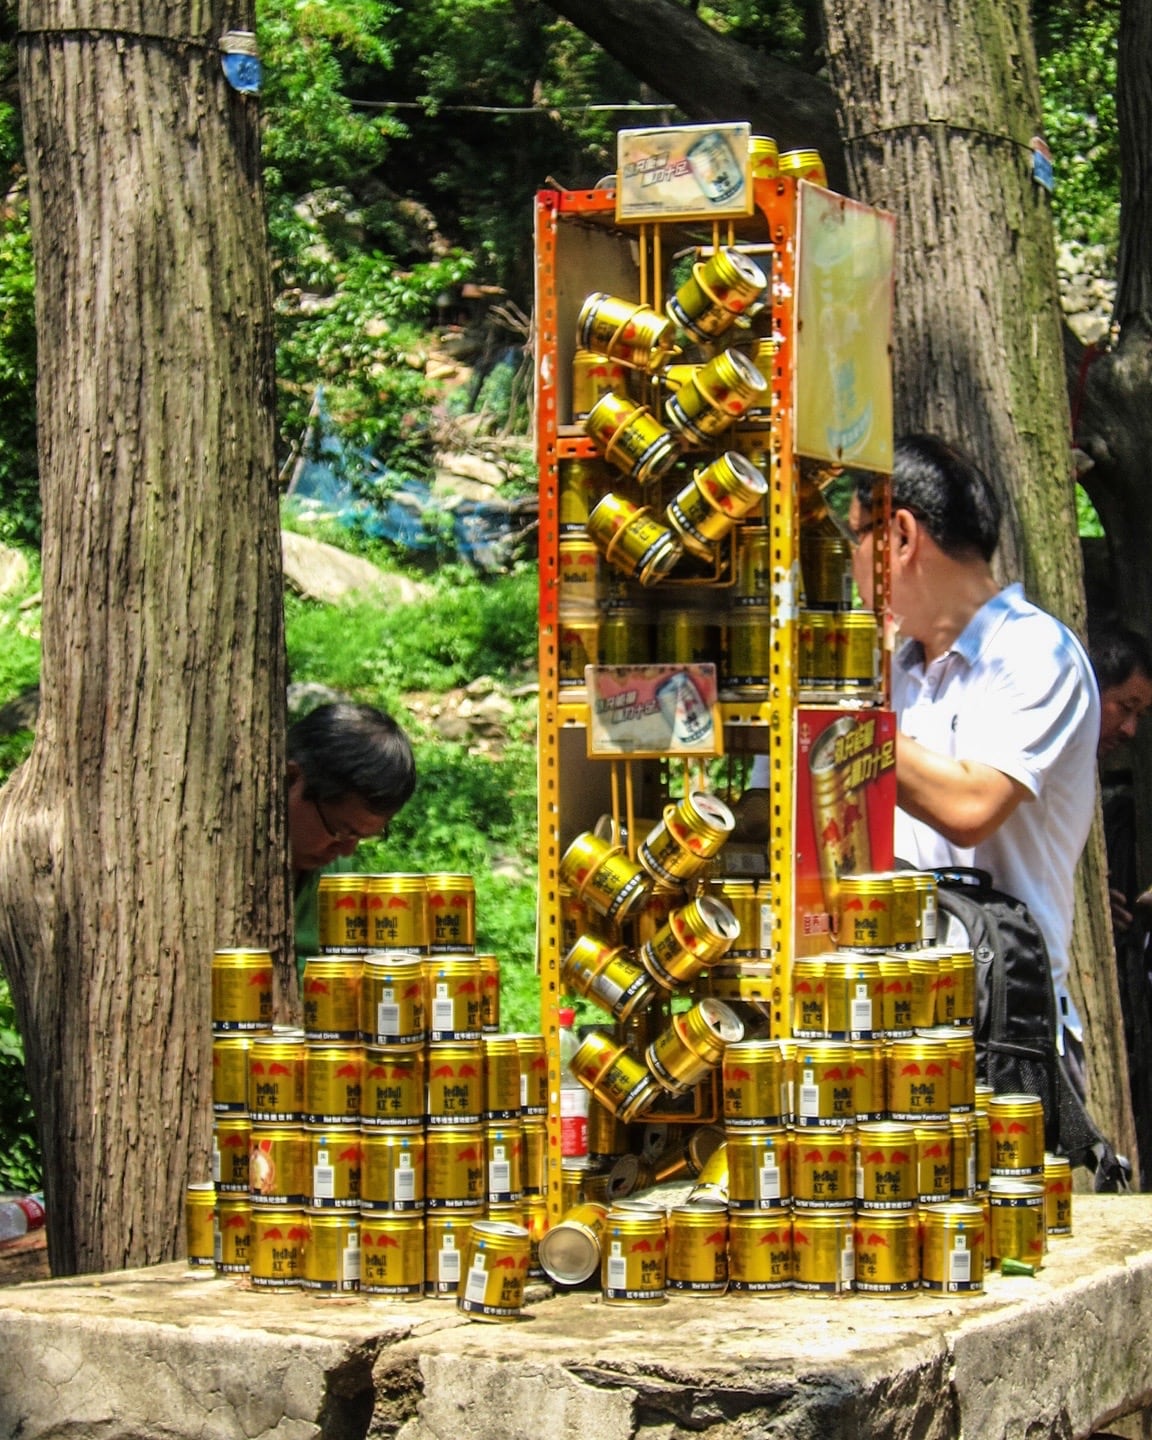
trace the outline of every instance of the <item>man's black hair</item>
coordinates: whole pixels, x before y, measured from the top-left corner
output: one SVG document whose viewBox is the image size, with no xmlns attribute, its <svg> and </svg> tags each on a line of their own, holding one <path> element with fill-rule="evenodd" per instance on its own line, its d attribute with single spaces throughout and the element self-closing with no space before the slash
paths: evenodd
<svg viewBox="0 0 1152 1440">
<path fill-rule="evenodd" d="M 1088 630 L 1088 651 L 1100 690 L 1122 685 L 1136 672 L 1148 680 L 1152 682 L 1152 647 L 1142 635 L 1113 621 L 1090 623 Z"/>
<path fill-rule="evenodd" d="M 993 488 L 981 470 L 965 455 L 935 435 L 908 435 L 896 440 L 891 481 L 893 512 L 904 508 L 914 514 L 943 553 L 958 559 L 976 554 L 989 562 L 998 544 L 1002 510 Z M 873 477 L 862 473 L 857 482 L 857 497 L 862 507 L 871 510 Z"/>
<path fill-rule="evenodd" d="M 290 726 L 287 735 L 287 759 L 299 765 L 305 780 L 305 794 L 308 799 L 334 802 L 353 794 L 374 814 L 392 814 L 412 796 L 416 781 L 415 761 L 409 741 L 397 722 L 384 712 L 367 705 L 341 702 L 319 706 Z"/>
</svg>

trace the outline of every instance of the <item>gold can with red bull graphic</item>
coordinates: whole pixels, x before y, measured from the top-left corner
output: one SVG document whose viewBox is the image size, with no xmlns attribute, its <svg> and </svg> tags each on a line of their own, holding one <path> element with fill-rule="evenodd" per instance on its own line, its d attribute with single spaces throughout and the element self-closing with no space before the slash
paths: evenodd
<svg viewBox="0 0 1152 1440">
<path fill-rule="evenodd" d="M 687 551 L 706 561 L 711 561 L 717 552 L 717 548 L 729 535 L 742 518 L 762 505 L 769 488 L 761 471 L 737 451 L 728 451 L 696 474 L 691 481 L 680 489 L 666 507 L 665 516 Z"/>
<path fill-rule="evenodd" d="M 193 1269 L 215 1269 L 216 1192 L 213 1182 L 191 1183 L 185 1187 L 185 1222 L 186 1254 L 189 1267 Z"/>
<path fill-rule="evenodd" d="M 709 895 L 700 895 L 679 908 L 671 911 L 666 922 L 641 946 L 638 957 L 645 970 L 665 990 L 672 991 L 688 985 L 727 953 L 739 935 L 739 923 L 727 905 Z"/>
<path fill-rule="evenodd" d="M 752 1039 L 726 1045 L 721 1064 L 723 1119 L 728 1130 L 752 1127 L 779 1127 L 791 1120 L 791 1106 L 787 1101 L 790 1080 L 786 1055 L 779 1041 Z"/>
<path fill-rule="evenodd" d="M 597 662 L 603 665 L 648 664 L 652 658 L 652 649 L 649 611 L 642 605 L 612 604 L 604 607 L 600 614 Z"/>
<path fill-rule="evenodd" d="M 602 554 L 617 571 L 645 586 L 656 584 L 676 565 L 683 553 L 683 546 L 672 529 L 654 516 L 648 507 L 634 505 L 631 501 L 610 492 L 600 500 L 589 517 L 589 532 Z"/>
<path fill-rule="evenodd" d="M 1070 1161 L 1067 1156 L 1057 1156 L 1046 1152 L 1044 1159 L 1045 1229 L 1048 1235 L 1072 1235 L 1073 1186 Z"/>
<path fill-rule="evenodd" d="M 927 1208 L 921 1212 L 921 1284 L 924 1289 L 947 1293 L 978 1293 L 984 1288 L 986 1226 L 983 1206 L 976 1204 L 954 1202 Z"/>
<path fill-rule="evenodd" d="M 361 1133 L 362 1166 L 360 1184 L 360 1207 L 365 1212 L 387 1211 L 410 1212 L 423 1211 L 426 1191 L 425 1134 L 409 1129 L 372 1129 Z"/>
<path fill-rule="evenodd" d="M 546 1116 L 548 1107 L 549 1082 L 547 1048 L 544 1036 L 518 1033 L 513 1037 L 516 1041 L 520 1064 L 521 1110 L 524 1116 Z"/>
<path fill-rule="evenodd" d="M 835 641 L 836 635 L 834 615 L 830 612 L 804 608 L 799 613 L 797 662 L 800 686 L 807 691 L 832 691 L 837 688 L 838 659 Z"/>
<path fill-rule="evenodd" d="M 340 955 L 323 955 L 308 958 L 305 962 L 302 981 L 304 1036 L 311 1041 L 353 1041 L 360 1037 L 360 995 L 363 966 L 362 956 L 348 957 Z"/>
<path fill-rule="evenodd" d="M 869 1212 L 858 1217 L 854 1237 L 856 1290 L 862 1293 L 892 1296 L 910 1294 L 920 1290 L 920 1227 L 918 1215 L 913 1211 Z"/>
<path fill-rule="evenodd" d="M 874 955 L 840 952 L 825 957 L 824 978 L 826 1005 L 826 1034 L 829 1039 L 873 1040 L 882 1034 L 883 999 L 883 978 L 878 957 Z"/>
<path fill-rule="evenodd" d="M 309 1237 L 306 1211 L 301 1205 L 254 1208 L 251 1216 L 250 1277 L 252 1286 L 259 1289 L 279 1289 L 300 1288 L 303 1279 L 305 1250 Z"/>
<path fill-rule="evenodd" d="M 368 947 L 365 876 L 358 874 L 327 874 L 320 876 L 317 893 L 318 917 L 318 942 L 322 952 L 360 954 Z"/>
<path fill-rule="evenodd" d="M 838 609 L 851 602 L 851 575 L 850 548 L 846 539 L 838 533 L 803 530 L 800 539 L 800 561 L 805 603 L 809 608 L 826 607 Z"/>
<path fill-rule="evenodd" d="M 248 1056 L 251 1036 L 244 1034 L 218 1034 L 213 1037 L 212 1055 L 213 1065 L 212 1083 L 213 1109 L 216 1114 L 247 1112 Z"/>
<path fill-rule="evenodd" d="M 889 1039 L 910 1036 L 915 1029 L 913 984 L 909 957 L 901 953 L 881 954 L 877 959 L 882 983 L 880 1033 Z"/>
<path fill-rule="evenodd" d="M 371 952 L 365 955 L 361 992 L 360 1026 L 362 1039 L 370 1046 L 403 1047 L 423 1045 L 427 1032 L 427 988 L 423 960 L 419 955 L 404 953 Z"/>
<path fill-rule="evenodd" d="M 475 952 L 475 879 L 469 874 L 434 873 L 426 876 L 427 904 L 429 927 L 429 947 L 432 954 L 467 954 Z"/>
<path fill-rule="evenodd" d="M 1041 1269 L 1046 1243 L 1044 1184 L 994 1176 L 989 1185 L 990 1222 L 988 1250 L 993 1265 L 1010 1258 Z"/>
<path fill-rule="evenodd" d="M 987 1102 L 991 1148 L 991 1175 L 1018 1178 L 1042 1176 L 1044 1172 L 1044 1114 L 1042 1102 L 1038 1097 L 1026 1094 L 993 1095 Z"/>
<path fill-rule="evenodd" d="M 827 177 L 825 165 L 818 151 L 797 149 L 779 154 L 778 161 L 778 174 L 794 180 L 802 179 L 827 188 Z"/>
<path fill-rule="evenodd" d="M 638 860 L 657 883 L 677 887 L 702 872 L 720 850 L 734 828 L 735 820 L 731 810 L 718 798 L 704 791 L 691 791 L 675 803 L 665 807 L 661 822 L 647 834 L 638 851 Z"/>
<path fill-rule="evenodd" d="M 950 1111 L 950 1059 L 946 1041 L 929 1039 L 919 1036 L 893 1040 L 887 1045 L 887 1085 L 890 1117 L 895 1120 L 918 1122 L 947 1122 Z"/>
<path fill-rule="evenodd" d="M 954 1025 L 955 1007 L 954 961 L 955 952 L 945 947 L 937 947 L 938 963 L 938 973 L 935 984 L 935 1005 L 933 1026 L 948 1027 Z"/>
<path fill-rule="evenodd" d="M 781 1127 L 762 1127 L 728 1132 L 725 1142 L 728 1172 L 728 1204 L 731 1210 L 762 1210 L 787 1208 L 792 1201 L 791 1150 L 788 1132 Z"/>
<path fill-rule="evenodd" d="M 819 1130 L 794 1130 L 791 1137 L 792 1183 L 793 1206 L 796 1211 L 812 1209 L 853 1209 L 856 1184 L 856 1139 L 853 1127 L 846 1126 L 837 1129 Z"/>
<path fill-rule="evenodd" d="M 501 975 L 499 958 L 495 954 L 482 953 L 477 955 L 481 970 L 481 1018 L 482 1030 L 485 1036 L 493 1035 L 500 1030 L 500 993 Z"/>
<path fill-rule="evenodd" d="M 723 1002 L 706 996 L 681 1015 L 673 1015 L 670 1023 L 645 1050 L 646 1063 L 663 1088 L 673 1094 L 679 1094 L 697 1084 L 720 1065 L 726 1046 L 744 1039 L 744 1026 L 734 1010 Z"/>
<path fill-rule="evenodd" d="M 659 370 L 676 348 L 675 326 L 672 321 L 646 305 L 599 291 L 586 296 L 577 319 L 577 348 L 618 360 L 630 367 L 653 374 Z"/>
<path fill-rule="evenodd" d="M 796 1077 L 798 1096 L 794 1120 L 798 1127 L 835 1127 L 853 1123 L 857 1115 L 856 1086 L 851 1045 L 836 1041 L 799 1041 L 796 1055 Z"/>
<path fill-rule="evenodd" d="M 855 1041 L 851 1045 L 852 1071 L 855 1087 L 856 1117 L 858 1122 L 880 1121 L 888 1118 L 885 1041 Z"/>
<path fill-rule="evenodd" d="M 213 1030 L 219 1032 L 266 1032 L 271 1030 L 273 1021 L 273 964 L 270 950 L 222 949 L 214 951 L 211 969 L 211 1001 Z"/>
<path fill-rule="evenodd" d="M 361 1198 L 362 1162 L 361 1132 L 358 1125 L 305 1127 L 308 1140 L 311 1177 L 310 1207 L 322 1209 L 354 1209 L 359 1207 Z"/>
<path fill-rule="evenodd" d="M 313 1207 L 307 1211 L 308 1239 L 304 1250 L 303 1288 L 323 1294 L 345 1294 L 359 1291 L 361 1267 L 360 1215 Z"/>
<path fill-rule="evenodd" d="M 464 1252 L 463 1275 L 457 1300 L 457 1310 L 473 1319 L 490 1322 L 505 1322 L 517 1320 L 522 1312 L 525 1284 L 530 1261 L 530 1236 L 525 1226 L 483 1219 L 471 1224 Z"/>
<path fill-rule="evenodd" d="M 429 1127 L 465 1125 L 483 1122 L 485 1112 L 484 1044 L 477 1040 L 429 1045 L 427 1052 L 427 1094 L 425 1112 Z"/>
<path fill-rule="evenodd" d="M 773 917 L 768 883 L 765 879 L 736 876 L 723 876 L 711 879 L 708 884 L 708 893 L 726 905 L 736 919 L 739 929 L 738 937 L 726 953 L 727 961 L 740 959 L 769 960 L 773 949 L 772 937 Z"/>
<path fill-rule="evenodd" d="M 769 389 L 768 382 L 746 354 L 729 348 L 698 367 L 665 403 L 664 414 L 671 426 L 691 439 L 705 444 L 744 417 L 750 408 L 763 404 Z"/>
<path fill-rule="evenodd" d="M 680 285 L 665 307 L 668 317 L 697 340 L 707 342 L 728 329 L 762 298 L 769 282 L 760 266 L 749 256 L 735 249 L 718 247 L 710 257 L 693 265 L 690 278 Z"/>
<path fill-rule="evenodd" d="M 832 1294 L 851 1292 L 855 1285 L 855 1220 L 851 1210 L 802 1209 L 793 1214 L 793 1288 L 802 1291 Z"/>
<path fill-rule="evenodd" d="M 493 1120 L 484 1125 L 487 1163 L 487 1189 L 486 1200 L 490 1214 L 493 1206 L 521 1204 L 524 1191 L 524 1134 L 521 1120 Z"/>
<path fill-rule="evenodd" d="M 598 400 L 606 393 L 627 397 L 628 369 L 620 360 L 586 350 L 577 350 L 572 361 L 572 421 L 577 424 L 585 420 Z"/>
<path fill-rule="evenodd" d="M 425 1285 L 425 1224 L 422 1216 L 392 1213 L 363 1212 L 360 1218 L 360 1289 L 362 1293 L 390 1296 L 408 1300 L 418 1299 L 423 1293 Z"/>
<path fill-rule="evenodd" d="M 987 1189 L 991 1176 L 991 1142 L 990 1119 L 986 1108 L 978 1108 L 972 1117 L 974 1134 L 976 1189 L 982 1191 Z"/>
<path fill-rule="evenodd" d="M 514 1036 L 486 1035 L 482 1042 L 485 1084 L 484 1119 L 488 1121 L 519 1119 L 521 1114 L 520 1091 L 520 1068 L 518 1046 Z"/>
<path fill-rule="evenodd" d="M 721 672 L 724 689 L 738 696 L 759 697 L 770 686 L 774 660 L 775 639 L 773 634 L 771 609 L 750 606 L 740 609 L 733 608 L 728 615 L 726 625 L 726 639 Z M 733 602 L 737 606 L 740 600 L 736 597 Z"/>
<path fill-rule="evenodd" d="M 951 952 L 952 1001 L 953 1017 L 951 1023 L 957 1027 L 972 1027 L 975 1021 L 976 997 L 975 956 L 971 950 L 954 948 Z"/>
<path fill-rule="evenodd" d="M 613 922 L 622 921 L 643 903 L 648 889 L 647 877 L 641 867 L 629 859 L 623 849 L 587 830 L 572 841 L 559 862 L 560 878 L 572 886 L 597 914 Z"/>
<path fill-rule="evenodd" d="M 724 1295 L 728 1284 L 728 1210 L 722 1202 L 697 1201 L 670 1207 L 667 1218 L 667 1250 L 666 1287 L 669 1292 L 703 1297 Z"/>
<path fill-rule="evenodd" d="M 307 1123 L 328 1125 L 346 1123 L 360 1124 L 363 1098 L 364 1048 L 358 1044 L 310 1044 L 306 1047 L 304 1083 L 304 1115 Z"/>
<path fill-rule="evenodd" d="M 547 1194 L 548 1186 L 547 1175 L 548 1139 L 546 1119 L 539 1117 L 529 1117 L 522 1120 L 524 1148 L 523 1171 L 523 1189 L 525 1197 Z"/>
<path fill-rule="evenodd" d="M 586 684 L 586 667 L 597 663 L 599 640 L 600 620 L 595 616 L 575 616 L 567 615 L 560 618 L 557 635 L 558 665 L 558 686 L 564 692 L 583 692 Z"/>
<path fill-rule="evenodd" d="M 976 1131 L 974 1115 L 954 1112 L 950 1117 L 949 1125 L 952 1143 L 952 1200 L 964 1200 L 972 1198 L 976 1192 Z"/>
<path fill-rule="evenodd" d="M 236 1192 L 247 1196 L 249 1191 L 249 1164 L 252 1134 L 251 1120 L 246 1112 L 238 1114 L 219 1115 L 215 1117 L 213 1129 L 213 1179 L 218 1190 L 223 1193 Z"/>
<path fill-rule="evenodd" d="M 426 1098 L 426 1064 L 424 1050 L 401 1047 L 366 1046 L 364 1050 L 364 1057 L 360 1115 L 362 1127 L 406 1127 L 423 1128 Z"/>
<path fill-rule="evenodd" d="M 919 1179 L 917 1133 L 915 1126 L 894 1122 L 869 1122 L 857 1126 L 856 1203 L 861 1210 L 913 1210 L 919 1196 Z"/>
<path fill-rule="evenodd" d="M 669 470 L 679 456 L 679 446 L 674 435 L 662 425 L 647 407 L 608 392 L 597 401 L 584 422 L 584 430 L 608 462 L 630 479 L 641 485 L 657 480 Z M 588 516 L 587 531 L 596 538 L 598 504 Z"/>
<path fill-rule="evenodd" d="M 367 951 L 424 955 L 428 949 L 428 922 L 426 876 L 407 872 L 364 875 L 367 943 L 361 948 Z"/>
<path fill-rule="evenodd" d="M 661 1087 L 645 1065 L 623 1047 L 617 1045 L 606 1036 L 593 1032 L 584 1039 L 572 1058 L 571 1066 L 573 1073 L 591 1092 L 600 1103 L 623 1123 L 629 1123 L 651 1107 L 659 1096 Z"/>
<path fill-rule="evenodd" d="M 539 1257 L 544 1273 L 556 1283 L 570 1285 L 581 1284 L 599 1271 L 601 1262 L 601 1243 L 606 1227 L 608 1207 L 594 1202 L 586 1202 L 565 1211 L 557 1224 L 548 1229 L 539 1242 Z"/>
<path fill-rule="evenodd" d="M 890 874 L 840 875 L 837 915 L 837 941 L 839 945 L 864 950 L 887 949 L 892 945 L 892 883 Z"/>
<path fill-rule="evenodd" d="M 633 1207 L 613 1206 L 609 1211 L 602 1240 L 601 1281 L 603 1302 L 610 1305 L 653 1306 L 666 1303 L 666 1266 L 667 1230 L 664 1212 Z"/>
<path fill-rule="evenodd" d="M 304 1118 L 304 1072 L 306 1048 L 303 1036 L 297 1032 L 280 1032 L 255 1037 L 248 1057 L 248 1108 L 251 1118 L 258 1121 L 302 1123 Z"/>
<path fill-rule="evenodd" d="M 248 1274 L 250 1267 L 252 1206 L 247 1195 L 221 1193 L 216 1196 L 215 1267 L 219 1274 Z"/>
<path fill-rule="evenodd" d="M 900 870 L 891 873 L 892 896 L 892 926 L 893 946 L 898 951 L 917 947 L 921 944 L 920 927 L 920 895 L 916 872 Z"/>
<path fill-rule="evenodd" d="M 426 1205 L 429 1210 L 482 1210 L 485 1204 L 487 1175 L 485 1132 L 482 1124 L 430 1128 L 425 1137 L 425 1171 Z"/>
<path fill-rule="evenodd" d="M 594 614 L 600 597 L 600 551 L 583 530 L 580 534 L 570 534 L 560 540 L 558 550 L 558 568 L 559 596 L 561 613 L 571 617 Z"/>
<path fill-rule="evenodd" d="M 647 1007 L 658 992 L 656 984 L 647 972 L 634 962 L 625 947 L 610 944 L 588 933 L 580 936 L 565 956 L 561 968 L 563 984 L 574 993 L 590 999 L 621 1021 L 626 1021 L 637 1009 Z"/>
<path fill-rule="evenodd" d="M 425 1238 L 424 1293 L 434 1298 L 456 1300 L 462 1273 L 463 1255 L 472 1221 L 483 1217 L 483 1210 L 475 1214 L 444 1212 L 427 1213 L 424 1220 Z"/>
<path fill-rule="evenodd" d="M 950 1109 L 954 1112 L 968 1114 L 975 1110 L 975 1049 L 973 1033 L 970 1029 L 953 1026 L 938 1026 L 919 1032 L 925 1038 L 943 1041 L 946 1046 L 949 1062 L 949 1095 Z"/>
<path fill-rule="evenodd" d="M 814 1038 L 819 1039 L 827 1038 L 827 1008 L 826 963 L 830 956 L 797 956 L 793 958 L 791 991 L 792 997 L 791 1034 L 800 1039 Z"/>
<path fill-rule="evenodd" d="M 927 1205 L 951 1202 L 953 1173 L 952 1132 L 949 1122 L 915 1124 L 914 1128 L 917 1141 L 918 1159 L 918 1198 L 921 1205 Z"/>
<path fill-rule="evenodd" d="M 582 536 L 585 531 L 587 518 L 594 496 L 609 487 L 609 472 L 601 461 L 577 460 L 570 459 L 559 462 L 559 532 L 561 536 Z M 574 418 L 579 424 L 587 416 L 581 415 Z"/>
<path fill-rule="evenodd" d="M 729 1289 L 734 1293 L 756 1294 L 784 1291 L 792 1288 L 793 1270 L 793 1230 L 791 1213 L 785 1210 L 767 1212 L 745 1211 L 731 1212 L 729 1216 Z"/>
<path fill-rule="evenodd" d="M 251 1130 L 249 1157 L 249 1193 L 253 1206 L 304 1206 L 310 1198 L 311 1184 L 309 1143 L 304 1127 L 253 1123 Z"/>
<path fill-rule="evenodd" d="M 937 993 L 942 984 L 950 985 L 951 973 L 943 971 L 943 960 L 949 953 L 937 947 L 928 947 L 906 953 L 912 990 L 912 1019 L 914 1028 L 918 1030 L 931 1028 L 936 1024 L 937 1004 Z"/>
<path fill-rule="evenodd" d="M 772 604 L 774 570 L 772 536 L 770 529 L 757 526 L 744 526 L 740 531 L 733 599 L 734 606 L 768 610 Z"/>
<path fill-rule="evenodd" d="M 867 611 L 850 610 L 841 612 L 835 618 L 837 668 L 836 673 L 837 689 L 856 696 L 862 696 L 875 689 L 879 671 L 878 656 L 878 628 L 875 614 Z M 899 943 L 894 929 L 890 943 Z"/>
</svg>

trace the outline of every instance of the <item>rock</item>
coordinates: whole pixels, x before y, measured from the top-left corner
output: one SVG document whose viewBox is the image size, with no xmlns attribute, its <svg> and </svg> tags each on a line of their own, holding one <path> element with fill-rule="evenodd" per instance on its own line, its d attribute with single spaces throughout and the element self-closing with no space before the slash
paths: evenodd
<svg viewBox="0 0 1152 1440">
<path fill-rule="evenodd" d="M 460 453 L 442 453 L 436 457 L 437 471 L 452 477 L 471 480 L 492 489 L 499 488 L 505 477 L 499 465 L 472 453 L 462 452 Z"/>
<path fill-rule="evenodd" d="M 387 575 L 370 562 L 333 546 L 290 531 L 282 531 L 285 585 L 306 598 L 335 604 L 353 595 L 373 594 L 396 603 L 410 603 L 428 595 L 431 589 L 398 575 Z"/>
<path fill-rule="evenodd" d="M 465 687 L 465 694 L 473 699 L 482 698 L 493 693 L 498 688 L 497 683 L 491 676 L 478 676 Z"/>
<path fill-rule="evenodd" d="M 347 701 L 349 697 L 323 684 L 311 683 L 291 683 L 287 688 L 287 709 L 290 722 L 301 717 L 322 705 Z"/>
<path fill-rule="evenodd" d="M 1087 345 L 1099 343 L 1105 340 L 1109 335 L 1110 327 L 1108 320 L 1101 315 L 1090 313 L 1070 314 L 1066 315 L 1066 323 L 1082 344 Z"/>
<path fill-rule="evenodd" d="M 29 581 L 30 571 L 27 559 L 21 551 L 7 546 L 0 545 L 0 594 L 13 594 L 24 588 Z"/>
<path fill-rule="evenodd" d="M 472 725 L 486 733 L 503 733 L 509 721 L 515 714 L 515 706 L 505 697 L 496 692 L 475 703 L 472 709 Z"/>
<path fill-rule="evenodd" d="M 444 739 L 452 741 L 462 741 L 469 738 L 471 734 L 471 728 L 466 717 L 451 712 L 435 717 L 434 726 L 437 733 Z"/>
</svg>

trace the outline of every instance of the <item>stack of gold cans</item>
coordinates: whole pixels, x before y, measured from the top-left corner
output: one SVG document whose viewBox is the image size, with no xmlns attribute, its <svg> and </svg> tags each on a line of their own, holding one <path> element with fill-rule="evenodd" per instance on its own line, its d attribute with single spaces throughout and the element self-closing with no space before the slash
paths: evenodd
<svg viewBox="0 0 1152 1440">
<path fill-rule="evenodd" d="M 502 1320 L 518 1312 L 517 1290 L 530 1272 L 530 1240 L 544 1228 L 548 1075 L 544 1036 L 499 1034 L 499 968 L 496 956 L 476 954 L 474 883 L 465 875 L 323 876 L 320 889 L 321 953 L 305 962 L 302 1030 L 273 1029 L 270 956 L 256 951 L 218 951 L 213 960 L 213 1102 L 215 1111 L 213 1184 L 189 1189 L 189 1263 L 248 1277 L 253 1287 L 415 1298 L 428 1294 L 457 1299 L 472 1318 Z"/>
</svg>

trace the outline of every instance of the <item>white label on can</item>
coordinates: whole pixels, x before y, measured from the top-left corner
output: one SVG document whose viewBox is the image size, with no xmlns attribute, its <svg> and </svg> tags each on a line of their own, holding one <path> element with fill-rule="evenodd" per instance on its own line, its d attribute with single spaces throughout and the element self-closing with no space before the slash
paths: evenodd
<svg viewBox="0 0 1152 1440">
<path fill-rule="evenodd" d="M 489 1166 L 489 1191 L 495 1193 L 508 1193 L 511 1189 L 510 1163 L 505 1157 L 505 1150 L 503 1146 L 495 1145 Z"/>
<path fill-rule="evenodd" d="M 962 1234 L 958 1234 L 954 1239 L 954 1248 L 949 1254 L 948 1280 L 950 1284 L 967 1283 L 971 1281 L 971 1254 L 966 1247 L 966 1237 Z"/>
<path fill-rule="evenodd" d="M 478 1304 L 483 1304 L 485 1300 L 487 1291 L 487 1275 L 485 1267 L 485 1255 L 480 1251 L 474 1258 L 472 1266 L 468 1273 L 464 1297 L 467 1301 Z"/>
<path fill-rule="evenodd" d="M 529 1093 L 528 1086 L 528 1077 L 526 1073 L 521 1073 L 520 1078 L 520 1105 L 522 1110 L 526 1110 L 528 1106 L 528 1097 Z"/>
<path fill-rule="evenodd" d="M 359 1282 L 361 1274 L 361 1261 L 358 1235 L 354 1232 L 349 1234 L 342 1257 L 342 1278 L 345 1283 Z"/>
<path fill-rule="evenodd" d="M 395 1035 L 399 1033 L 399 1006 L 386 999 L 377 1004 L 377 1033 L 381 1035 Z"/>
<path fill-rule="evenodd" d="M 432 1001 L 432 1029 L 438 1032 L 454 1033 L 454 1004 L 451 997 L 445 997 L 441 994 Z"/>
<path fill-rule="evenodd" d="M 410 1156 L 406 1154 L 400 1154 L 397 1166 L 393 1173 L 394 1197 L 396 1201 L 413 1201 L 415 1197 L 415 1189 L 416 1173 L 411 1164 Z"/>
<path fill-rule="evenodd" d="M 607 1277 L 606 1288 L 611 1291 L 623 1291 L 627 1289 L 627 1264 L 626 1257 L 622 1254 L 619 1241 L 613 1241 L 611 1251 L 607 1261 Z"/>
<path fill-rule="evenodd" d="M 855 1279 L 855 1263 L 853 1234 L 850 1225 L 846 1232 L 840 1254 L 840 1283 L 842 1288 L 850 1289 Z"/>
<path fill-rule="evenodd" d="M 966 1183 L 969 1193 L 974 1193 L 976 1186 L 976 1160 L 974 1149 L 970 1149 L 967 1159 L 966 1166 Z"/>
<path fill-rule="evenodd" d="M 213 1248 L 214 1250 L 214 1263 L 218 1266 L 222 1265 L 223 1261 L 223 1238 L 219 1223 L 218 1216 L 214 1220 Z"/>
<path fill-rule="evenodd" d="M 759 906 L 759 947 L 764 953 L 772 950 L 773 918 L 771 906 L 765 903 Z"/>
<path fill-rule="evenodd" d="M 871 1031 L 873 1027 L 873 1008 L 872 1001 L 866 984 L 858 984 L 851 1005 L 851 1027 L 853 1031 Z"/>
<path fill-rule="evenodd" d="M 922 939 L 925 944 L 933 944 L 937 937 L 937 902 L 935 893 L 932 889 L 925 894 L 921 915 L 922 933 Z"/>
<path fill-rule="evenodd" d="M 770 1153 L 765 1158 L 759 1172 L 759 1198 L 763 1200 L 780 1199 L 780 1173 L 775 1153 Z"/>
<path fill-rule="evenodd" d="M 313 1197 L 319 1199 L 328 1199 L 335 1198 L 335 1168 L 328 1164 L 328 1153 L 325 1149 L 318 1152 L 317 1161 L 313 1168 Z"/>
<path fill-rule="evenodd" d="M 222 1171 L 221 1155 L 219 1149 L 214 1146 L 212 1158 L 212 1179 L 214 1184 L 220 1184 Z"/>
<path fill-rule="evenodd" d="M 814 1081 L 814 1072 L 810 1070 L 804 1070 L 800 1090 L 800 1104 L 799 1111 L 801 1116 L 809 1118 L 819 1118 L 820 1097 L 819 1088 Z"/>
<path fill-rule="evenodd" d="M 858 1162 L 856 1166 L 855 1175 L 855 1194 L 857 1199 L 864 1199 L 864 1170 L 862 1165 Z"/>
<path fill-rule="evenodd" d="M 461 1254 L 455 1247 L 455 1241 L 453 1236 L 449 1234 L 444 1237 L 441 1248 L 438 1253 L 438 1279 L 440 1283 L 458 1285 L 461 1272 Z"/>
</svg>

